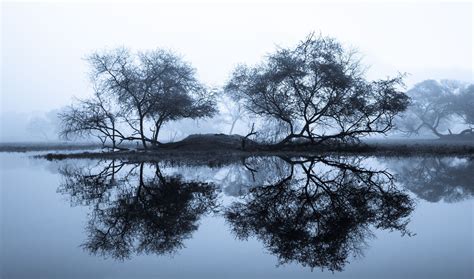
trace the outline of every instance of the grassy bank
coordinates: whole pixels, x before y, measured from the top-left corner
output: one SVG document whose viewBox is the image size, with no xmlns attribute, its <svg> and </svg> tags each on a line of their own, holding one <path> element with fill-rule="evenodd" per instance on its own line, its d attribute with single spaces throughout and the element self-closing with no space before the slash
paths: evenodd
<svg viewBox="0 0 474 279">
<path fill-rule="evenodd" d="M 30 143 L 22 143 L 0 144 L 0 152 L 52 151 L 50 153 L 40 156 L 49 160 L 58 160 L 71 158 L 112 159 L 120 159 L 146 161 L 166 159 L 187 160 L 193 160 L 210 162 L 215 161 L 237 160 L 251 156 L 302 156 L 327 154 L 379 156 L 413 156 L 434 155 L 447 156 L 451 155 L 462 156 L 474 156 L 474 142 L 427 140 L 376 140 L 366 141 L 359 144 L 317 145 L 292 145 L 281 147 L 277 147 L 270 145 L 255 144 L 249 145 L 243 150 L 238 139 L 217 135 L 219 136 L 202 136 L 195 139 L 188 139 L 180 142 L 162 145 L 155 149 L 145 150 L 134 149 L 114 152 L 102 149 L 96 144 L 45 143 L 40 144 Z"/>
<path fill-rule="evenodd" d="M 101 145 L 94 143 L 47 143 L 49 142 L 15 143 L 7 142 L 5 143 L 0 143 L 0 152 L 22 152 L 45 151 L 73 151 L 88 150 L 101 149 Z"/>
<path fill-rule="evenodd" d="M 351 155 L 374 156 L 391 156 L 395 157 L 416 156 L 474 156 L 474 145 L 464 145 L 458 144 L 454 145 L 446 144 L 401 143 L 395 144 L 371 143 L 351 146 L 326 147 L 316 148 L 318 147 L 290 148 L 279 150 L 258 150 L 256 149 L 247 151 L 235 149 L 199 149 L 195 150 L 169 149 L 165 148 L 156 150 L 140 151 L 94 152 L 62 153 L 52 153 L 40 156 L 49 160 L 76 159 L 117 159 L 131 161 L 138 161 L 181 160 L 194 161 L 195 163 L 218 164 L 234 161 L 253 156 L 283 156 L 290 157 L 320 155 Z"/>
</svg>

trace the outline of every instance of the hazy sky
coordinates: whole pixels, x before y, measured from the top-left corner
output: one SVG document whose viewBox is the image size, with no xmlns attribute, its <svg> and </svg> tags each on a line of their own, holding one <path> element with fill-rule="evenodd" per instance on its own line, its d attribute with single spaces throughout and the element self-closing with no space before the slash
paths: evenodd
<svg viewBox="0 0 474 279">
<path fill-rule="evenodd" d="M 20 112 L 43 111 L 61 107 L 70 103 L 73 96 L 84 97 L 91 94 L 87 73 L 88 69 L 83 58 L 94 50 L 122 46 L 137 50 L 151 49 L 161 47 L 173 49 L 181 54 L 196 67 L 200 78 L 209 85 L 218 86 L 225 82 L 234 66 L 239 63 L 256 63 L 267 53 L 273 51 L 277 45 L 292 46 L 312 31 L 335 37 L 344 43 L 358 48 L 364 55 L 364 63 L 371 65 L 368 75 L 370 79 L 381 78 L 401 72 L 411 73 L 407 80 L 408 85 L 429 78 L 448 78 L 473 80 L 472 3 L 431 3 L 421 2 L 385 3 L 371 2 L 359 3 L 329 2 L 267 1 L 213 2 L 191 1 L 185 2 L 173 1 L 157 3 L 115 3 L 111 2 L 74 4 L 54 3 L 2 3 L 1 20 L 1 66 L 1 109 L 3 113 L 13 111 Z"/>
</svg>

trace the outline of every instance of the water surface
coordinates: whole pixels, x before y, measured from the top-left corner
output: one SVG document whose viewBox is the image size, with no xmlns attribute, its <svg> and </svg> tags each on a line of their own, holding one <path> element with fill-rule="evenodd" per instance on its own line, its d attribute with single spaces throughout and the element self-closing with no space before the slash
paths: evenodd
<svg viewBox="0 0 474 279">
<path fill-rule="evenodd" d="M 182 162 L 135 162 L 84 160 L 69 160 L 54 162 L 31 158 L 30 154 L 0 153 L 1 171 L 1 238 L 0 257 L 2 278 L 300 278 L 472 278 L 473 252 L 474 248 L 473 229 L 474 159 L 461 157 L 382 158 L 369 157 L 326 156 L 293 158 L 255 157 L 223 165 L 211 165 Z"/>
</svg>

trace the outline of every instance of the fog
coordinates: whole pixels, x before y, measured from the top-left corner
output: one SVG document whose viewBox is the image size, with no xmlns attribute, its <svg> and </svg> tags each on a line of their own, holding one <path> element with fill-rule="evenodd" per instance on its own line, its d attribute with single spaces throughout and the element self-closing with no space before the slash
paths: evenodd
<svg viewBox="0 0 474 279">
<path fill-rule="evenodd" d="M 93 51 L 122 46 L 135 50 L 166 48 L 178 52 L 197 69 L 198 76 L 207 86 L 219 88 L 226 82 L 233 68 L 239 63 L 254 64 L 277 46 L 292 46 L 312 31 L 336 38 L 348 46 L 355 46 L 363 55 L 363 63 L 371 66 L 367 71 L 368 79 L 377 79 L 405 72 L 409 74 L 405 80 L 408 88 L 426 79 L 454 79 L 469 82 L 473 82 L 472 3 L 335 3 L 323 2 L 315 3 L 288 1 L 243 1 L 222 3 L 207 1 L 172 1 L 152 3 L 121 3 L 105 2 L 64 4 L 60 3 L 2 3 L 1 30 L 1 88 L 0 141 L 41 141 L 56 140 L 54 125 L 55 112 L 73 101 L 73 97 L 84 98 L 93 93 L 88 76 L 89 68 L 84 58 Z M 195 129 L 191 132 L 228 132 L 230 128 L 229 120 L 211 122 L 199 121 L 199 130 Z M 247 124 L 241 122 L 233 132 L 244 133 L 248 129 Z M 174 131 L 167 129 L 162 136 L 172 138 Z M 187 128 L 196 126 L 196 121 L 186 121 Z"/>
</svg>

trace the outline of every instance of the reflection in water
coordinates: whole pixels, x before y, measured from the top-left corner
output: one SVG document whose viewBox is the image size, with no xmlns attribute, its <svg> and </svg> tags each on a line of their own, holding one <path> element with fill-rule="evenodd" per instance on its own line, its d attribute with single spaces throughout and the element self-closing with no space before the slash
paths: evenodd
<svg viewBox="0 0 474 279">
<path fill-rule="evenodd" d="M 401 161 L 396 161 L 392 162 L 393 168 L 398 174 L 397 179 L 399 183 L 414 193 L 419 197 L 430 202 L 437 202 L 441 200 L 448 202 L 455 202 L 474 197 L 474 157 L 461 158 L 451 157 L 424 157 L 420 158 L 411 158 Z"/>
<path fill-rule="evenodd" d="M 261 240 L 269 251 L 277 256 L 280 263 L 297 262 L 305 266 L 327 268 L 333 271 L 342 269 L 349 255 L 360 255 L 367 237 L 371 236 L 370 226 L 382 229 L 397 230 L 407 234 L 408 217 L 414 208 L 409 196 L 394 188 L 392 175 L 385 171 L 376 171 L 358 167 L 358 160 L 333 160 L 326 158 L 311 158 L 297 161 L 287 161 L 290 168 L 290 172 L 275 183 L 252 188 L 244 201 L 236 203 L 226 210 L 225 215 L 237 236 L 243 239 L 254 236 Z"/>
<path fill-rule="evenodd" d="M 88 238 L 83 247 L 92 253 L 122 259 L 127 258 L 136 253 L 168 254 L 177 251 L 198 227 L 198 222 L 202 216 L 212 212 L 221 212 L 238 238 L 243 239 L 254 236 L 263 242 L 266 248 L 279 259 L 281 263 L 296 262 L 311 268 L 318 267 L 341 271 L 351 255 L 361 255 L 367 239 L 372 236 L 371 228 L 397 230 L 407 234 L 407 226 L 414 204 L 406 194 L 395 188 L 392 175 L 386 171 L 374 170 L 363 166 L 362 159 L 342 157 L 319 157 L 291 159 L 272 157 L 254 157 L 244 160 L 242 164 L 247 174 L 256 185 L 240 185 L 238 189 L 248 189 L 240 199 L 226 206 L 217 207 L 217 196 L 220 188 L 213 183 L 202 182 L 178 175 L 167 175 L 159 169 L 165 169 L 162 164 L 110 162 L 86 169 L 72 166 L 62 167 L 61 172 L 65 178 L 58 191 L 69 196 L 73 204 L 90 206 L 92 211 L 87 229 L 89 233 Z"/>
<path fill-rule="evenodd" d="M 60 187 L 60 192 L 70 194 L 73 203 L 93 206 L 93 210 L 87 229 L 89 233 L 88 240 L 83 246 L 92 253 L 121 259 L 130 257 L 132 253 L 152 253 L 159 254 L 172 253 L 183 246 L 183 240 L 190 238 L 192 233 L 198 229 L 198 221 L 204 214 L 208 213 L 216 207 L 216 190 L 214 184 L 197 182 L 184 182 L 180 176 L 163 176 L 157 164 L 149 165 L 142 163 L 129 166 L 112 162 L 103 169 L 93 174 L 91 169 L 87 173 L 77 168 L 63 168 L 62 173 L 65 177 L 64 183 Z M 145 166 L 153 170 L 153 175 L 149 176 L 145 175 Z"/>
</svg>

